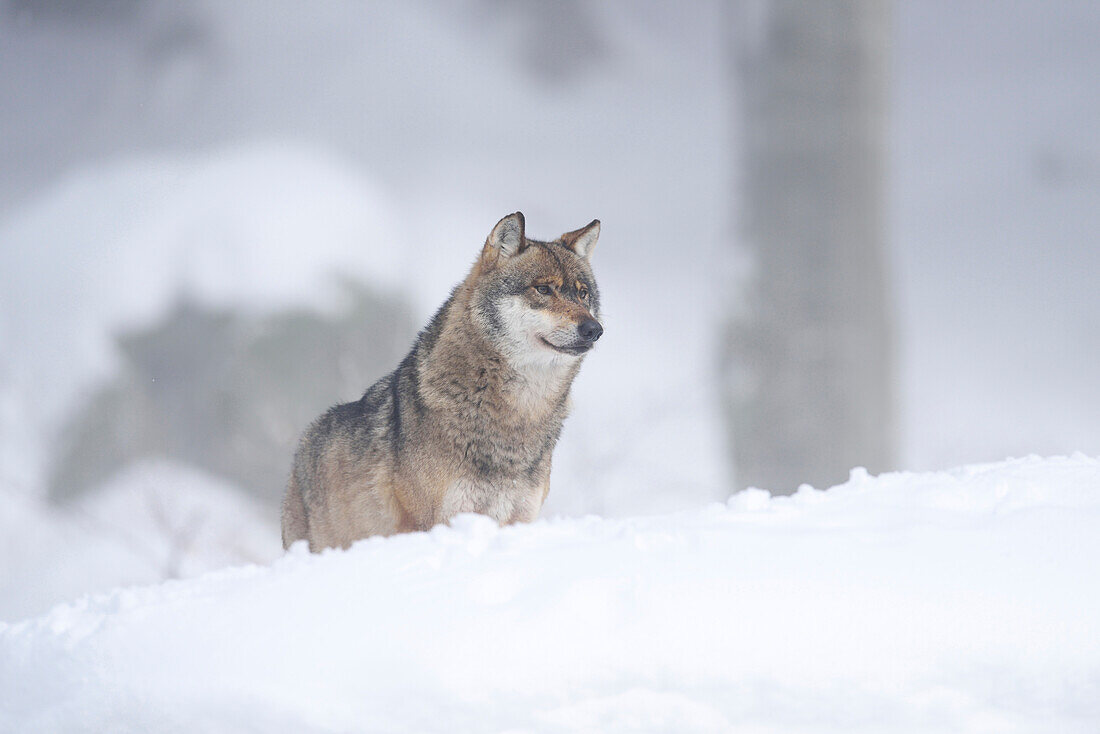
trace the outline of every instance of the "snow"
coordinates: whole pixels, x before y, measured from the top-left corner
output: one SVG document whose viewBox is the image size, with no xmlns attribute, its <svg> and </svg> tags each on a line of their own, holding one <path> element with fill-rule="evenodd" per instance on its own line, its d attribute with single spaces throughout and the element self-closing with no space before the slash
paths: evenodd
<svg viewBox="0 0 1100 734">
<path fill-rule="evenodd" d="M 645 731 L 1092 732 L 1100 725 L 1100 587 L 1094 581 L 1100 546 L 1100 460 L 1077 454 L 1067 458 L 1029 458 L 935 473 L 871 475 L 856 469 L 847 483 L 822 492 L 808 487 L 785 499 L 752 489 L 696 510 L 632 519 L 556 519 L 500 529 L 484 517 L 464 516 L 429 532 L 362 541 L 348 550 L 310 555 L 300 545 L 270 566 L 246 565 L 186 580 L 86 597 L 23 623 L 0 625 L 0 731 Z"/>
<path fill-rule="evenodd" d="M 60 600 L 131 584 L 150 584 L 167 578 L 188 577 L 236 564 L 273 561 L 282 552 L 276 521 L 238 488 L 196 469 L 164 460 L 149 460 L 132 464 L 90 494 L 63 510 L 17 493 L 5 494 L 4 509 L 0 514 L 0 619 L 11 620 L 40 614 Z"/>
</svg>

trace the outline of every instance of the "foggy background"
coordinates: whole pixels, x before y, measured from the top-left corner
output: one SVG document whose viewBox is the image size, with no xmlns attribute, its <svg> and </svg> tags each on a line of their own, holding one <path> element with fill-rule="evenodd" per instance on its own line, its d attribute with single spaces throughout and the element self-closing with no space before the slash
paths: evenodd
<svg viewBox="0 0 1100 734">
<path fill-rule="evenodd" d="M 395 3 L 5 1 L 0 15 L 0 619 L 22 617 L 81 592 L 184 575 L 279 555 L 278 505 L 295 440 L 311 418 L 332 403 L 354 400 L 407 351 L 416 332 L 468 270 L 490 228 L 502 215 L 521 209 L 533 237 L 550 238 L 599 217 L 604 227 L 593 261 L 605 309 L 605 333 L 574 385 L 574 409 L 555 454 L 551 493 L 542 515 L 637 515 L 701 506 L 752 484 L 779 493 L 842 482 L 850 469 L 924 470 L 1030 454 L 1100 453 L 1100 300 L 1094 284 L 1100 271 L 1100 9 L 1092 2 L 626 2 L 416 1 Z"/>
</svg>

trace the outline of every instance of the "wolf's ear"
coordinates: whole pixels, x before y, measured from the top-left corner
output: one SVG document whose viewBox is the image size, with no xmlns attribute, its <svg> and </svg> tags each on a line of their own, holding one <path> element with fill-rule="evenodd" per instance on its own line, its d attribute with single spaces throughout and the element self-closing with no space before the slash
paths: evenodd
<svg viewBox="0 0 1100 734">
<path fill-rule="evenodd" d="M 597 243 L 600 232 L 600 222 L 597 218 L 583 228 L 562 235 L 561 239 L 563 244 L 582 258 L 590 258 L 592 251 Z"/>
<path fill-rule="evenodd" d="M 496 262 L 498 258 L 505 258 L 513 256 L 519 252 L 526 246 L 525 233 L 525 220 L 522 212 L 516 212 L 501 219 L 494 227 L 487 239 L 482 254 L 483 261 L 490 265 Z"/>
</svg>

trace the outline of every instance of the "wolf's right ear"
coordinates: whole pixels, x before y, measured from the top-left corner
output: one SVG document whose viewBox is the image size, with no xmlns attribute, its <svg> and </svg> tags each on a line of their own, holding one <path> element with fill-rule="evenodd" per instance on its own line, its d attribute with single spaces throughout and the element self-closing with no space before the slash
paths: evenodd
<svg viewBox="0 0 1100 734">
<path fill-rule="evenodd" d="M 589 259 L 599 237 L 601 223 L 597 218 L 581 229 L 563 234 L 561 238 L 562 243 L 580 257 Z"/>
<path fill-rule="evenodd" d="M 520 252 L 526 246 L 525 233 L 525 220 L 522 212 L 516 212 L 501 219 L 494 227 L 487 239 L 482 254 L 482 258 L 486 265 L 493 265 L 498 259 L 510 257 Z"/>
</svg>

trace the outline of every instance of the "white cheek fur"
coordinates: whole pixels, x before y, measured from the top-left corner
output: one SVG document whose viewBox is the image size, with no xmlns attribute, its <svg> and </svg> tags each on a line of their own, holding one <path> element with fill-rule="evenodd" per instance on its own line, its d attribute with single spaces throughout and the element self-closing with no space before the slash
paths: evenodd
<svg viewBox="0 0 1100 734">
<path fill-rule="evenodd" d="M 508 355 L 514 363 L 540 362 L 553 364 L 570 362 L 577 357 L 560 353 L 541 343 L 542 337 L 557 343 L 567 343 L 570 337 L 557 328 L 553 318 L 544 311 L 532 308 L 522 296 L 510 296 L 501 300 L 498 310 L 508 341 Z"/>
<path fill-rule="evenodd" d="M 530 307 L 522 296 L 509 296 L 502 300 L 499 305 L 498 312 L 507 333 L 514 341 L 526 343 L 553 329 L 553 324 L 547 313 Z"/>
</svg>

